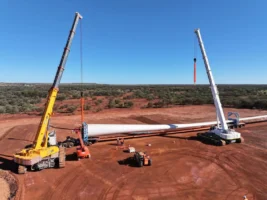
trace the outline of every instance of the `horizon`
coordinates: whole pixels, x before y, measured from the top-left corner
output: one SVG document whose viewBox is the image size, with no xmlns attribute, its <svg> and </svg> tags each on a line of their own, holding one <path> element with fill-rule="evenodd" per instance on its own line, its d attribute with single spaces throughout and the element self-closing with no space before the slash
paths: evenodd
<svg viewBox="0 0 267 200">
<path fill-rule="evenodd" d="M 82 32 L 82 39 L 84 82 L 89 82 L 103 84 L 137 85 L 158 84 L 193 84 L 193 57 L 197 58 L 197 84 L 208 84 L 208 79 L 200 50 L 194 32 L 194 28 L 200 28 L 202 37 L 216 84 L 267 84 L 266 78 L 267 70 L 265 62 L 267 57 L 266 50 L 267 42 L 265 38 L 267 27 L 264 20 L 267 16 L 265 9 L 267 2 L 262 0 L 255 2 L 232 1 L 228 0 L 217 2 L 210 0 L 199 1 L 195 0 L 179 2 L 175 0 L 159 1 L 148 0 L 144 2 L 140 0 L 128 2 L 121 0 L 113 2 L 106 0 L 102 2 L 95 1 L 89 2 L 67 2 L 63 0 L 40 2 L 30 0 L 26 2 L 19 1 L 15 2 L 4 0 L 0 9 L 1 22 L 5 28 L 0 38 L 2 44 L 0 48 L 1 53 L 0 68 L 0 82 L 31 82 L 52 83 L 74 18 L 75 12 L 79 12 L 84 18 L 78 24 L 62 79 L 62 83 L 81 82 L 80 59 L 80 36 Z M 12 17 L 6 18 L 12 11 Z"/>
<path fill-rule="evenodd" d="M 154 83 L 156 84 L 151 83 L 143 84 L 119 84 L 113 83 L 115 84 L 103 83 L 86 83 L 72 82 L 68 82 L 70 83 L 62 82 L 64 83 L 60 83 L 61 86 L 61 84 L 64 85 L 72 84 L 79 85 L 98 85 L 115 86 L 152 86 L 189 86 L 207 86 L 211 85 L 209 83 L 201 84 L 167 84 L 169 83 L 164 84 L 160 84 Z M 43 85 L 52 85 L 52 83 L 39 82 L 0 82 L 0 87 L 2 83 L 3 84 L 26 84 L 38 85 L 36 84 Z M 262 86 L 266 86 L 267 84 L 249 84 L 251 83 L 245 84 L 241 84 L 243 83 L 238 84 L 226 83 L 223 83 L 219 84 L 215 84 L 218 85 L 246 85 L 248 86 L 253 85 Z"/>
</svg>

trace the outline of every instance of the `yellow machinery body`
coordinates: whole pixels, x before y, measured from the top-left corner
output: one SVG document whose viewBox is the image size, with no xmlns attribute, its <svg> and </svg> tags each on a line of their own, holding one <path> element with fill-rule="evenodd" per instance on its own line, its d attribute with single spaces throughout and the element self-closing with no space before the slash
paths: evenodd
<svg viewBox="0 0 267 200">
<path fill-rule="evenodd" d="M 49 124 L 49 120 L 53 111 L 53 107 L 55 102 L 58 90 L 56 89 L 51 89 L 49 93 L 47 102 L 44 114 L 42 118 L 38 129 L 38 133 L 35 138 L 34 142 L 33 147 L 26 149 L 24 149 L 14 155 L 14 160 L 17 164 L 26 166 L 30 166 L 35 164 L 39 162 L 45 158 L 54 157 L 58 157 L 59 151 L 59 147 L 57 146 L 52 146 L 48 147 L 48 132 L 47 128 Z"/>
<path fill-rule="evenodd" d="M 26 167 L 30 167 L 31 170 L 41 170 L 41 169 L 54 167 L 58 164 L 59 167 L 65 167 L 65 150 L 57 145 L 55 131 L 53 138 L 49 131 L 49 122 L 51 117 L 58 92 L 58 89 L 67 59 L 70 49 L 70 48 L 74 35 L 79 19 L 82 19 L 82 17 L 77 11 L 75 16 L 70 33 L 69 34 L 67 42 L 65 46 L 63 54 L 61 58 L 53 84 L 49 91 L 44 111 L 39 125 L 38 130 L 32 145 L 28 148 L 22 150 L 14 155 L 14 162 L 18 164 L 18 173 L 26 173 Z M 55 139 L 50 143 L 49 139 Z"/>
<path fill-rule="evenodd" d="M 36 169 L 41 169 L 50 167 L 54 167 L 56 166 L 55 161 L 59 162 L 59 148 L 57 145 L 49 146 L 49 131 L 48 129 L 49 125 L 49 121 L 53 111 L 53 107 L 57 96 L 58 90 L 59 89 L 53 88 L 50 89 L 48 97 L 45 110 L 42 117 L 41 121 L 39 125 L 37 133 L 33 144 L 32 147 L 23 149 L 19 152 L 14 155 L 14 162 L 18 164 L 19 166 L 24 168 L 23 172 L 20 172 L 19 167 L 18 169 L 18 173 L 24 173 L 26 172 L 26 167 L 31 167 L 29 168 L 33 170 Z M 42 165 L 38 166 L 35 165 L 39 163 L 42 163 Z"/>
<path fill-rule="evenodd" d="M 24 149 L 14 155 L 14 161 L 19 164 L 29 166 L 41 161 L 42 159 L 53 155 L 58 157 L 59 150 L 59 146 L 54 146 L 48 147 L 48 132 L 47 128 L 49 124 L 49 120 L 53 111 L 53 107 L 55 102 L 58 90 L 56 89 L 52 89 L 49 93 L 47 102 L 44 114 L 42 118 L 38 129 L 38 133 L 35 138 L 34 142 L 33 147 L 28 149 Z"/>
<path fill-rule="evenodd" d="M 40 149 L 24 149 L 20 152 L 14 155 L 14 160 L 17 164 L 25 166 L 31 166 L 41 161 L 46 158 L 48 159 L 53 158 L 57 158 L 59 155 L 59 147 L 57 146 L 51 146 L 53 147 L 49 147 Z"/>
</svg>

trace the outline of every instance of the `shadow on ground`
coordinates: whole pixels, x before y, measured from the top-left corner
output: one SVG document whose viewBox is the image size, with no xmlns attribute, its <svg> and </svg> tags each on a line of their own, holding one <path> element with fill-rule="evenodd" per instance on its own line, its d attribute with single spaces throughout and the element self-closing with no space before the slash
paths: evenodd
<svg viewBox="0 0 267 200">
<path fill-rule="evenodd" d="M 117 143 L 110 143 L 107 145 L 116 146 L 117 146 Z"/>
<path fill-rule="evenodd" d="M 134 119 L 135 120 L 139 121 L 145 124 L 161 124 L 157 121 L 156 121 L 144 116 L 131 116 L 130 118 Z"/>
<path fill-rule="evenodd" d="M 74 129 L 69 128 L 61 127 L 51 125 L 50 127 L 63 130 L 68 130 L 72 131 Z"/>
<path fill-rule="evenodd" d="M 77 155 L 74 153 L 66 155 L 66 161 L 77 161 Z"/>
<path fill-rule="evenodd" d="M 161 135 L 161 137 L 166 137 L 176 139 L 186 140 L 197 141 L 207 145 L 216 146 L 208 141 L 204 140 L 203 140 L 199 138 L 196 136 L 192 136 L 186 137 L 171 135 Z"/>
<path fill-rule="evenodd" d="M 185 137 L 173 135 L 161 135 L 161 137 L 174 138 L 175 139 L 190 140 L 201 141 L 196 137 L 198 136 L 193 136 Z"/>
<path fill-rule="evenodd" d="M 127 165 L 131 167 L 138 167 L 138 165 L 133 158 L 134 157 L 131 157 L 121 160 L 118 161 L 118 164 L 123 165 Z"/>
<path fill-rule="evenodd" d="M 8 157 L 12 157 L 11 156 L 7 156 L 3 157 L 1 153 L 0 156 L 1 154 L 0 159 L 0 169 L 9 171 L 9 170 L 14 173 L 18 172 L 17 171 L 17 165 L 18 164 L 14 163 L 14 161 L 10 158 L 9 159 L 4 157 Z"/>
<path fill-rule="evenodd" d="M 17 140 L 21 141 L 32 142 L 31 140 L 22 139 L 12 138 L 6 138 L 9 140 Z"/>
</svg>

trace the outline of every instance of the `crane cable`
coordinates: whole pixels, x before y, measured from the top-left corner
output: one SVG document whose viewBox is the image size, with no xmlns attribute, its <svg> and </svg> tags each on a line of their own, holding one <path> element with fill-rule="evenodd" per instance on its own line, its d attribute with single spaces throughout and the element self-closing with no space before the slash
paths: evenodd
<svg viewBox="0 0 267 200">
<path fill-rule="evenodd" d="M 81 86 L 80 84 L 81 90 L 81 97 L 80 101 L 81 107 L 81 126 L 84 121 L 84 104 L 83 89 L 84 89 L 83 86 L 83 57 L 82 44 L 83 40 L 82 35 L 82 21 L 81 19 L 80 26 L 80 64 L 81 80 Z"/>
</svg>

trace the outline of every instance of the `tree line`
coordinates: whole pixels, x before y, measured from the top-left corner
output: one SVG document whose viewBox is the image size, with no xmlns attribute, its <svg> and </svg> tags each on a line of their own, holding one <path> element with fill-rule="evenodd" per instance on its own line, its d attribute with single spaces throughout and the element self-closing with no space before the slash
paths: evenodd
<svg viewBox="0 0 267 200">
<path fill-rule="evenodd" d="M 62 101 L 70 99 L 79 99 L 82 91 L 86 99 L 91 99 L 93 103 L 84 105 L 86 110 L 92 110 L 93 106 L 98 108 L 94 110 L 98 112 L 103 109 L 120 108 L 130 108 L 134 106 L 134 99 L 146 99 L 148 103 L 141 108 L 157 108 L 168 107 L 178 105 L 194 105 L 213 104 L 213 100 L 210 89 L 208 85 L 123 85 L 110 85 L 86 84 L 80 85 L 64 84 L 60 86 L 60 90 L 57 97 L 57 101 Z M 40 104 L 42 100 L 47 97 L 50 85 L 42 84 L 30 84 L 26 86 L 20 85 L 15 85 L 1 86 L 0 91 L 0 113 L 24 113 L 36 111 L 41 113 L 44 107 Z M 219 95 L 223 106 L 226 107 L 256 109 L 267 109 L 267 85 L 218 85 Z M 71 105 L 64 105 L 64 108 L 55 108 L 56 111 L 63 112 L 73 112 L 79 107 Z M 99 99 L 100 96 L 107 99 L 105 106 L 97 107 L 98 106 L 103 104 L 103 99 Z"/>
</svg>

